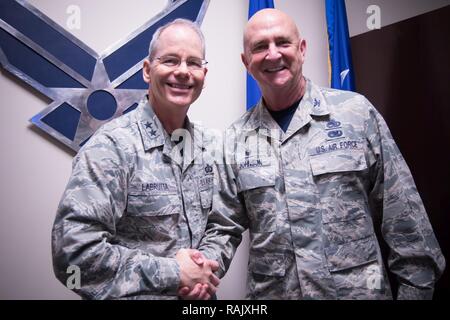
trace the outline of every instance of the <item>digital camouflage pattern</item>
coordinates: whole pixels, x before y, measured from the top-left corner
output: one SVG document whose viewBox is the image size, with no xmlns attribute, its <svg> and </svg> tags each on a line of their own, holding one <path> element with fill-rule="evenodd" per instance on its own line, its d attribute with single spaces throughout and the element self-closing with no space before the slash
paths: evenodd
<svg viewBox="0 0 450 320">
<path fill-rule="evenodd" d="M 209 217 L 206 235 L 199 247 L 206 256 L 219 261 L 221 276 L 226 271 L 245 229 L 250 229 L 250 250 L 247 289 L 249 299 L 393 299 L 375 230 L 379 229 L 390 250 L 387 265 L 400 281 L 398 299 L 428 299 L 432 297 L 434 285 L 444 269 L 445 261 L 435 237 L 409 169 L 395 143 L 383 118 L 363 96 L 350 92 L 320 88 L 307 79 L 307 89 L 286 133 L 282 132 L 262 102 L 227 129 L 224 151 L 225 165 L 216 165 L 217 180 L 214 184 L 213 208 Z"/>
<path fill-rule="evenodd" d="M 86 299 L 117 299 L 121 298 L 140 299 L 175 299 L 179 281 L 179 266 L 173 257 L 180 248 L 197 248 L 205 230 L 207 216 L 211 206 L 213 179 L 213 168 L 207 152 L 212 143 L 212 137 L 201 127 L 186 121 L 187 133 L 182 146 L 175 144 L 163 127 L 145 98 L 136 110 L 103 125 L 74 158 L 72 174 L 59 206 L 52 233 L 53 264 L 56 276 L 64 285 L 70 274 L 66 273 L 68 266 L 75 265 L 81 269 L 81 289 L 73 290 Z M 187 142 L 192 135 L 193 141 L 189 149 Z"/>
</svg>

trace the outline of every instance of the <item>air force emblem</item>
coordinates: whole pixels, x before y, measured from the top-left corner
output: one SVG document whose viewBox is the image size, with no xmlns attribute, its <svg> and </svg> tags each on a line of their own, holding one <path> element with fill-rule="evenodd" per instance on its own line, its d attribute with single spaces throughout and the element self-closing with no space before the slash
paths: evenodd
<svg viewBox="0 0 450 320">
<path fill-rule="evenodd" d="M 2 67 L 54 101 L 47 108 L 30 119 L 32 123 L 76 152 L 102 124 L 136 108 L 140 99 L 145 95 L 147 84 L 142 80 L 141 71 L 143 62 L 148 54 L 148 46 L 153 34 L 158 27 L 177 18 L 185 18 L 201 24 L 210 0 L 168 0 L 165 8 L 124 39 L 101 54 L 97 53 L 27 2 L 23 0 L 0 0 L 0 60 Z"/>
</svg>

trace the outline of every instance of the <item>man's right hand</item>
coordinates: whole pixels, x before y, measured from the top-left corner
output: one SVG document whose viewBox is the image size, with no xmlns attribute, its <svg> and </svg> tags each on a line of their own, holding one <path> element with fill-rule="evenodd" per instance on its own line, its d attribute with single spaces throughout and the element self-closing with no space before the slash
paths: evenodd
<svg viewBox="0 0 450 320">
<path fill-rule="evenodd" d="M 180 286 L 179 295 L 185 299 L 208 299 L 215 293 L 220 282 L 219 278 L 212 272 L 217 271 L 219 266 L 217 262 L 211 260 L 205 259 L 199 251 L 191 249 L 180 249 L 177 253 L 175 258 L 180 267 Z"/>
</svg>

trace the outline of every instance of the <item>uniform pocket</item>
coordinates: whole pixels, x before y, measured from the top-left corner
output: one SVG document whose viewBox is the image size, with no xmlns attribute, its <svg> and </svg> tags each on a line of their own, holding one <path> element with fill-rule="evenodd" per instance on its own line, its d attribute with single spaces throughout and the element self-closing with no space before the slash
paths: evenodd
<svg viewBox="0 0 450 320">
<path fill-rule="evenodd" d="M 322 214 L 324 223 L 329 223 L 353 220 L 365 215 L 368 210 L 367 196 L 365 191 L 367 180 L 367 164 L 363 149 L 355 149 L 353 150 L 338 150 L 331 152 L 310 156 L 310 164 L 314 181 L 321 200 L 323 209 Z"/>
<path fill-rule="evenodd" d="M 373 236 L 371 236 L 364 239 L 361 239 L 339 245 L 332 245 L 326 249 L 329 270 L 331 273 L 364 266 L 377 260 L 377 248 L 375 240 Z"/>
<path fill-rule="evenodd" d="M 280 253 L 275 253 L 263 251 L 254 251 L 250 254 L 249 275 L 248 273 L 249 281 L 249 297 L 252 299 L 282 299 L 286 294 L 285 282 L 284 278 L 286 275 L 286 265 L 285 256 Z"/>
<path fill-rule="evenodd" d="M 252 252 L 251 259 L 249 264 L 249 268 L 252 273 L 262 275 L 276 277 L 283 277 L 285 274 L 285 268 L 286 268 L 285 264 L 284 255 L 282 254 L 270 252 L 270 253 L 259 253 Z"/>
<path fill-rule="evenodd" d="M 127 213 L 131 216 L 161 216 L 177 214 L 181 213 L 181 204 L 179 198 L 177 194 L 128 194 Z"/>
<path fill-rule="evenodd" d="M 343 244 L 362 239 L 369 237 L 373 234 L 373 230 L 372 223 L 370 219 L 364 215 L 357 218 L 349 220 L 327 223 L 324 218 L 323 224 L 324 232 L 327 238 L 329 243 L 334 244 Z"/>
<path fill-rule="evenodd" d="M 356 149 L 352 150 L 339 150 L 327 153 L 310 156 L 310 164 L 313 176 L 318 176 L 329 173 L 334 173 L 354 171 L 361 171 L 367 169 L 367 163 L 365 157 L 364 150 L 360 149 Z"/>
<path fill-rule="evenodd" d="M 147 242 L 158 242 L 160 243 L 173 241 L 179 237 L 178 230 L 180 224 L 181 210 L 181 204 L 177 194 L 129 194 L 128 198 L 126 214 L 121 219 L 117 228 L 117 232 L 127 239 L 132 239 L 143 244 Z"/>
<path fill-rule="evenodd" d="M 385 279 L 382 268 L 378 262 L 378 252 L 376 240 L 373 235 L 367 238 L 339 245 L 332 246 L 326 250 L 329 270 L 332 277 L 335 283 L 338 299 L 385 299 L 389 297 L 388 288 L 389 286 Z"/>
<path fill-rule="evenodd" d="M 268 160 L 264 160 L 256 158 L 250 158 L 243 163 L 239 164 L 239 168 L 237 179 L 238 191 L 241 192 L 263 187 L 273 187 L 275 184 L 275 175 L 276 171 L 274 165 L 269 163 Z"/>
<path fill-rule="evenodd" d="M 237 178 L 239 192 L 243 193 L 248 216 L 250 220 L 250 228 L 252 232 L 272 232 L 276 230 L 277 226 L 277 193 L 275 189 L 276 170 L 274 166 L 260 166 L 262 167 L 247 168 L 239 170 Z"/>
</svg>

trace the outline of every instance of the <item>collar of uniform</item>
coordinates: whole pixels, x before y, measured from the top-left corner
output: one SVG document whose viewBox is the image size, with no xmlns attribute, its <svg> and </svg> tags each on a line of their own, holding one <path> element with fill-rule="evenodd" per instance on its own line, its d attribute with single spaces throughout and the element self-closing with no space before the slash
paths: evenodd
<svg viewBox="0 0 450 320">
<path fill-rule="evenodd" d="M 197 157 L 203 153 L 204 148 L 206 141 L 203 131 L 199 125 L 191 122 L 188 117 L 186 119 L 185 128 L 190 134 L 193 140 L 193 153 L 185 153 L 184 164 L 184 169 L 186 169 Z"/>
<path fill-rule="evenodd" d="M 306 83 L 306 88 L 305 93 L 286 133 L 283 134 L 278 125 L 268 111 L 263 99 L 260 100 L 253 110 L 250 111 L 249 117 L 243 128 L 244 130 L 253 131 L 259 129 L 261 134 L 264 134 L 275 139 L 286 140 L 295 133 L 312 120 L 311 116 L 323 116 L 331 114 L 325 100 L 318 86 L 314 84 L 311 80 L 305 77 Z"/>
<path fill-rule="evenodd" d="M 330 114 L 324 98 L 320 91 L 319 87 L 312 83 L 313 82 L 305 77 L 306 83 L 306 88 L 305 93 L 296 111 L 286 132 L 283 137 L 283 140 L 287 140 L 305 126 L 312 120 L 312 116 L 324 116 Z"/>
<path fill-rule="evenodd" d="M 165 133 L 163 128 L 158 118 L 154 112 L 153 108 L 150 104 L 146 96 L 140 103 L 138 107 L 138 123 L 143 143 L 144 150 L 147 151 L 153 148 L 161 146 L 165 144 Z"/>
<path fill-rule="evenodd" d="M 242 130 L 250 132 L 253 131 L 258 131 L 258 133 L 275 139 L 280 139 L 281 135 L 281 130 L 278 125 L 272 117 L 267 109 L 263 99 L 260 99 L 257 105 L 249 112 L 249 116 L 245 124 L 243 125 Z"/>
<path fill-rule="evenodd" d="M 183 137 L 183 154 L 180 153 L 180 148 L 175 146 L 178 144 L 173 141 L 171 136 L 163 129 L 164 138 L 163 149 L 163 154 L 179 165 L 183 171 L 187 169 L 192 162 L 203 152 L 204 146 L 205 141 L 204 140 L 203 130 L 198 125 L 191 122 L 187 116 L 183 128 L 183 129 L 189 133 L 185 137 L 185 132 L 182 133 Z"/>
<path fill-rule="evenodd" d="M 325 116 L 331 114 L 325 98 L 322 93 L 319 86 L 315 84 L 309 79 L 305 77 L 307 84 L 307 89 L 304 97 L 301 101 L 309 105 L 310 113 L 313 116 Z"/>
</svg>

